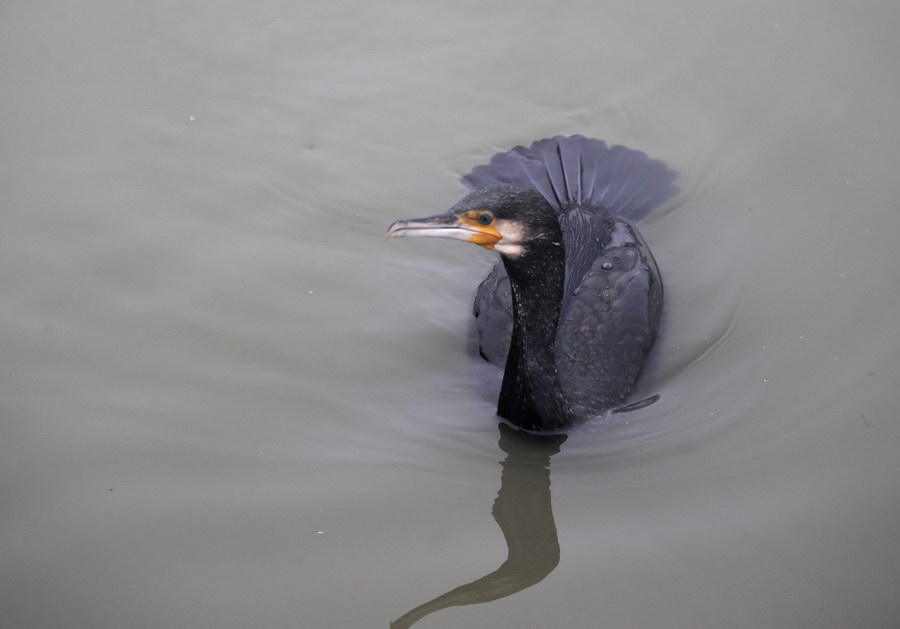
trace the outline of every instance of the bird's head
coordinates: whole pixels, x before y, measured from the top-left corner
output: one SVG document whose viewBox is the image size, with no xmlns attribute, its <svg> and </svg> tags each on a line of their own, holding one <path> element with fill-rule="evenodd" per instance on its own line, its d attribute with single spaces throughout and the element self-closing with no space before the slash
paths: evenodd
<svg viewBox="0 0 900 629">
<path fill-rule="evenodd" d="M 475 191 L 465 197 L 445 213 L 425 218 L 399 220 L 389 226 L 387 237 L 416 236 L 451 238 L 473 243 L 495 251 L 506 258 L 513 259 L 520 257 L 532 247 L 541 244 L 560 245 L 562 237 L 559 224 L 554 210 L 540 194 L 529 189 L 512 187 L 494 187 Z"/>
</svg>

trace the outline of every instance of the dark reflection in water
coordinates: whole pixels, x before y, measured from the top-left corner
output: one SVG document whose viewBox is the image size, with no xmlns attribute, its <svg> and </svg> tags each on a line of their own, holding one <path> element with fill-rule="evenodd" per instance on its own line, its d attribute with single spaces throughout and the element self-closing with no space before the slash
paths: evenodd
<svg viewBox="0 0 900 629">
<path fill-rule="evenodd" d="M 391 629 L 408 628 L 422 618 L 443 608 L 489 602 L 505 597 L 525 589 L 543 580 L 558 564 L 560 554 L 556 528 L 551 506 L 550 483 L 550 460 L 566 439 L 565 435 L 529 435 L 500 423 L 500 448 L 508 455 L 501 463 L 501 486 L 491 512 L 504 536 L 508 549 L 508 558 L 498 569 L 481 578 L 453 589 L 411 610 L 390 624 Z"/>
</svg>

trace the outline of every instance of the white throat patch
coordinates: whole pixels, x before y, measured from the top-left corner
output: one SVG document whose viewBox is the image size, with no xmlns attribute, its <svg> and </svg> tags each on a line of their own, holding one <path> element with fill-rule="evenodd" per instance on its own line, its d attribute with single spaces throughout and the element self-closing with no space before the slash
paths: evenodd
<svg viewBox="0 0 900 629">
<path fill-rule="evenodd" d="M 502 236 L 501 240 L 494 244 L 493 249 L 501 254 L 511 258 L 518 258 L 524 251 L 524 245 L 525 235 L 522 226 L 517 222 L 506 219 L 502 219 L 497 221 L 494 227 Z"/>
</svg>

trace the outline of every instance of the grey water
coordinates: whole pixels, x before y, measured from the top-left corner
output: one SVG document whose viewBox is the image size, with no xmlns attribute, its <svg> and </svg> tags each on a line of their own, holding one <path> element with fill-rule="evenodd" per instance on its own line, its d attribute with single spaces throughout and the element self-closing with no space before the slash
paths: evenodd
<svg viewBox="0 0 900 629">
<path fill-rule="evenodd" d="M 900 343 L 900 177 L 899 7 L 894 2 L 471 2 L 122 2 L 50 0 L 0 5 L 0 569 L 0 614 L 8 627 L 506 627 L 900 627 Z M 498 151 L 553 135 L 575 132 L 644 151 L 680 172 L 678 195 L 639 224 L 662 270 L 667 295 L 663 330 L 638 395 L 660 395 L 653 406 L 576 428 L 563 440 L 531 444 L 499 428 L 486 369 L 470 353 L 471 294 L 494 260 L 492 253 L 451 241 L 385 241 L 384 230 L 394 219 L 442 212 L 465 193 L 457 178 Z"/>
</svg>

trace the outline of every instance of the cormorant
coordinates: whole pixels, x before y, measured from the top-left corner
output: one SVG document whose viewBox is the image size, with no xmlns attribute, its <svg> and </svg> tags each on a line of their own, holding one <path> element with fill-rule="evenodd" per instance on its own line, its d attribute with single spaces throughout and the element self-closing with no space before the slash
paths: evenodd
<svg viewBox="0 0 900 629">
<path fill-rule="evenodd" d="M 633 223 L 674 194 L 676 173 L 644 153 L 581 136 L 557 136 L 495 155 L 489 164 L 478 166 L 461 180 L 472 192 L 445 213 L 426 218 L 399 220 L 390 225 L 387 236 L 427 236 L 460 239 L 497 252 L 501 259 L 477 288 L 474 307 L 480 354 L 488 361 L 505 367 L 496 414 L 527 431 L 559 431 L 577 422 L 621 407 L 632 393 L 657 334 L 663 302 L 663 288 L 656 261 Z"/>
</svg>

